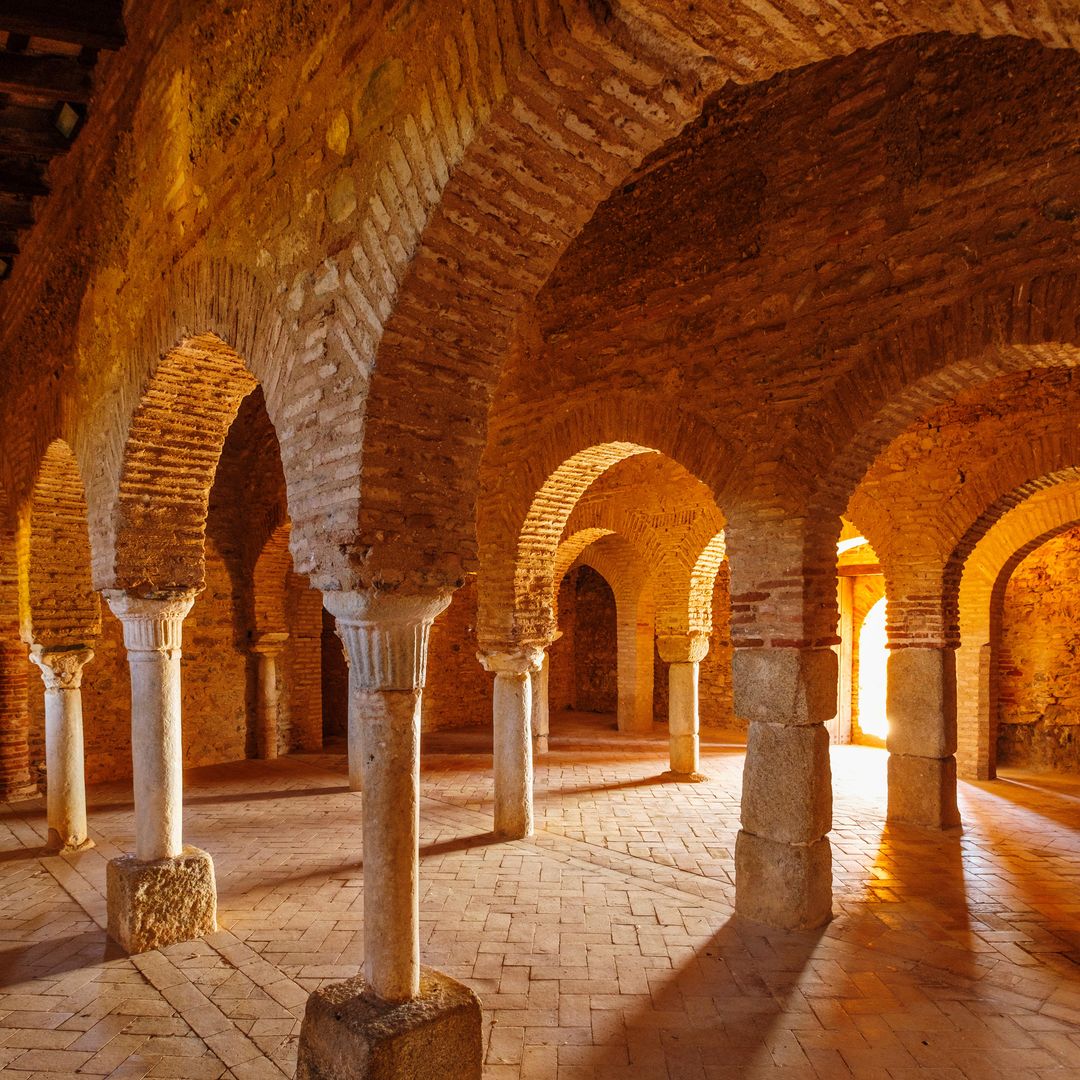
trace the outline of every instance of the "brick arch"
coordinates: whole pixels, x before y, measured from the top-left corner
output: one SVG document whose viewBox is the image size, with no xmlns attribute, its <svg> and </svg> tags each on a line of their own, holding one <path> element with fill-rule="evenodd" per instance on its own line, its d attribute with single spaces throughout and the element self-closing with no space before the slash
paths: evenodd
<svg viewBox="0 0 1080 1080">
<path fill-rule="evenodd" d="M 305 360 L 310 359 L 312 327 L 289 304 L 289 295 L 241 266 L 222 258 L 184 261 L 162 280 L 145 307 L 129 316 L 117 312 L 93 290 L 84 303 L 79 322 L 78 362 L 89 370 L 115 370 L 122 357 L 114 392 L 101 399 L 96 414 L 74 416 L 72 443 L 78 460 L 88 463 L 85 475 L 90 515 L 95 584 L 108 587 L 114 574 L 118 493 L 129 447 L 128 434 L 162 371 L 166 381 L 177 350 L 206 339 L 209 352 L 230 359 L 236 388 L 259 381 L 280 449 L 297 562 L 333 575 L 341 544 L 355 534 L 356 491 L 341 453 L 342 417 L 359 412 L 366 382 L 355 369 L 342 365 L 315 390 L 305 381 Z M 352 498 L 344 511 L 326 496 L 336 486 Z M 108 336 L 100 331 L 101 324 L 111 327 Z"/>
<path fill-rule="evenodd" d="M 628 506 L 623 499 L 606 498 L 595 502 L 579 502 L 570 514 L 566 529 L 574 534 L 591 527 L 619 535 L 634 547 L 655 581 L 657 633 L 668 635 L 680 635 L 695 632 L 711 633 L 712 588 L 725 552 L 722 515 L 714 503 L 692 503 L 679 508 L 677 525 L 689 525 L 672 536 L 666 520 L 655 521 L 649 512 L 637 513 L 637 506 Z"/>
<path fill-rule="evenodd" d="M 712 607 L 717 575 L 726 556 L 726 533 L 722 530 L 712 536 L 702 549 L 694 562 L 689 581 L 688 600 L 688 629 L 692 632 L 697 631 L 708 634 L 713 630 L 713 614 Z"/>
<path fill-rule="evenodd" d="M 187 338 L 163 356 L 147 383 L 128 426 L 116 494 L 110 502 L 91 507 L 92 535 L 99 537 L 93 574 L 98 588 L 120 589 L 147 594 L 179 588 L 197 588 L 203 585 L 204 563 L 203 551 L 209 496 L 224 441 L 244 397 L 253 390 L 257 382 L 236 351 L 213 333 Z"/>
<path fill-rule="evenodd" d="M 1014 571 L 1027 556 L 1050 540 L 1080 524 L 1080 466 L 1043 477 L 1022 486 L 999 501 L 998 506 L 981 517 L 957 549 L 946 574 L 949 585 L 948 602 L 956 611 L 958 645 L 956 666 L 958 743 L 957 760 L 961 774 L 969 778 L 986 779 L 995 776 L 995 698 L 994 657 L 999 643 L 1005 590 Z"/>
<path fill-rule="evenodd" d="M 735 461 L 726 441 L 707 423 L 674 403 L 627 394 L 616 394 L 579 406 L 540 429 L 496 441 L 484 464 L 484 492 L 476 522 L 481 561 L 479 580 L 480 616 L 479 631 L 482 639 L 496 643 L 547 639 L 552 629 L 544 613 L 553 573 L 555 550 L 576 504 L 589 486 L 609 468 L 636 455 L 661 453 L 715 492 L 725 484 Z"/>
<path fill-rule="evenodd" d="M 1073 47 L 1080 41 L 1078 14 L 1047 1 L 1021 12 L 988 2 L 922 6 L 917 12 L 899 0 L 852 9 L 839 21 L 832 3 L 803 3 L 797 17 L 761 6 L 732 16 L 698 3 L 615 5 L 569 6 L 550 20 L 538 49 L 514 72 L 503 70 L 505 91 L 485 118 L 435 200 L 417 190 L 415 222 L 401 247 L 414 255 L 396 295 L 393 312 L 376 333 L 370 390 L 365 407 L 364 473 L 368 480 L 361 506 L 353 573 L 359 584 L 457 586 L 475 562 L 474 531 L 486 414 L 519 316 L 600 204 L 656 149 L 672 138 L 699 113 L 707 94 L 729 81 L 748 83 L 898 37 L 931 31 L 1030 37 L 1050 46 Z"/>
<path fill-rule="evenodd" d="M 93 643 L 101 630 L 100 601 L 91 581 L 91 559 L 86 498 L 80 468 L 70 447 L 63 439 L 55 439 L 48 446 L 41 460 L 32 489 L 28 515 L 26 593 L 21 630 L 26 641 L 48 647 Z"/>
<path fill-rule="evenodd" d="M 830 394 L 803 412 L 798 419 L 799 440 L 786 447 L 782 456 L 791 473 L 790 481 L 808 492 L 807 563 L 817 565 L 832 539 L 836 519 L 845 512 L 854 491 L 878 455 L 913 422 L 954 397 L 958 392 L 1008 373 L 1043 367 L 1076 366 L 1080 360 L 1080 276 L 1060 272 L 969 297 L 884 337 L 839 379 Z M 890 620 L 900 613 L 900 604 L 890 607 Z"/>
<path fill-rule="evenodd" d="M 255 563 L 253 574 L 253 589 L 254 629 L 257 634 L 268 632 L 285 632 L 288 628 L 288 617 L 286 612 L 288 579 L 294 569 L 290 549 L 291 523 L 285 522 L 277 526 L 265 543 Z"/>
<path fill-rule="evenodd" d="M 950 465 L 963 466 L 966 478 L 962 486 L 928 501 L 926 485 L 940 469 L 941 453 L 926 457 L 920 467 L 904 474 L 913 495 L 920 492 L 918 517 L 915 501 L 881 500 L 877 511 L 860 518 L 879 555 L 890 593 L 889 633 L 891 646 L 955 644 L 958 638 L 957 601 L 960 578 L 967 558 L 985 533 L 1010 509 L 1038 492 L 1067 480 L 1080 460 L 1080 430 L 1076 427 L 1071 398 L 1062 399 L 1057 410 L 1003 418 L 994 426 L 986 428 L 975 447 L 984 449 L 987 456 L 969 456 L 960 460 L 947 459 Z"/>
</svg>

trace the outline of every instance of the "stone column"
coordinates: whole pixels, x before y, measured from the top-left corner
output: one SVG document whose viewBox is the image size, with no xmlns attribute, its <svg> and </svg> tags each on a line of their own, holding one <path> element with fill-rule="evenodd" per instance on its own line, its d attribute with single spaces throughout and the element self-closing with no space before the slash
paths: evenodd
<svg viewBox="0 0 1080 1080">
<path fill-rule="evenodd" d="M 532 646 L 512 651 L 477 654 L 485 669 L 495 674 L 493 696 L 494 832 L 508 839 L 523 838 L 533 834 L 533 778 L 531 720 L 531 677 L 543 661 L 541 650 Z"/>
<path fill-rule="evenodd" d="M 682 781 L 699 782 L 706 778 L 699 773 L 699 710 L 698 687 L 699 664 L 708 653 L 709 639 L 703 632 L 675 635 L 662 635 L 657 638 L 657 649 L 662 660 L 669 664 L 668 675 L 670 777 Z"/>
<path fill-rule="evenodd" d="M 181 633 L 183 621 L 194 603 L 195 590 L 186 590 L 162 596 L 140 597 L 117 591 L 105 593 L 113 614 L 122 622 L 130 670 L 133 777 L 135 808 L 136 853 L 110 861 L 107 880 L 109 931 L 129 952 L 139 952 L 202 936 L 216 930 L 216 891 L 212 861 L 207 853 L 182 843 Z"/>
<path fill-rule="evenodd" d="M 532 721 L 531 725 L 534 754 L 545 753 L 549 751 L 549 728 L 550 724 L 549 691 L 550 658 L 548 649 L 544 649 L 540 667 L 531 681 L 532 689 L 531 715 Z M 562 634 L 555 635 L 552 644 Z"/>
<path fill-rule="evenodd" d="M 887 680 L 888 751 L 888 821 L 940 829 L 960 826 L 956 792 L 956 753 L 957 739 L 955 680 L 955 650 L 950 647 L 905 647 L 891 650 L 888 657 Z"/>
<path fill-rule="evenodd" d="M 257 656 L 258 665 L 257 678 L 258 685 L 257 698 L 257 740 L 259 757 L 265 760 L 277 758 L 279 747 L 280 692 L 278 678 L 277 659 L 280 655 L 289 636 L 287 632 L 267 632 L 259 635 L 250 647 L 250 651 Z"/>
<path fill-rule="evenodd" d="M 30 650 L 30 659 L 40 668 L 45 687 L 45 723 L 48 842 L 50 847 L 65 853 L 93 846 L 88 837 L 85 786 L 81 681 L 83 668 L 93 657 L 93 651 L 80 645 L 65 647 L 45 647 L 35 643 Z"/>
<path fill-rule="evenodd" d="M 736 912 L 745 917 L 784 929 L 805 929 L 819 926 L 831 917 L 831 853 L 827 834 L 831 826 L 832 799 L 829 740 L 824 723 L 835 714 L 838 660 L 830 647 L 776 647 L 737 648 L 732 662 L 737 712 L 750 721 L 743 779 L 741 826 L 736 845 Z"/>
<path fill-rule="evenodd" d="M 456 1080 L 479 1079 L 482 1047 L 479 1002 L 471 991 L 440 973 L 419 966 L 419 756 L 422 689 L 425 681 L 428 634 L 432 621 L 449 604 L 449 594 L 404 596 L 366 592 L 324 592 L 324 603 L 335 619 L 350 660 L 350 692 L 363 733 L 363 785 L 364 975 L 323 988 L 310 996 L 300 1037 L 297 1076 L 300 1080 L 328 1077 L 447 1077 Z"/>
</svg>

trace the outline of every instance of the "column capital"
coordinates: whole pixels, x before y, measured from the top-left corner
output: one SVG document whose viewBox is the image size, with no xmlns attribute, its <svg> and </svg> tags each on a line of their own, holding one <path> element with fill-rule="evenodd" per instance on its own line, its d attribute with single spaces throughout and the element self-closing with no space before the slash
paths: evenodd
<svg viewBox="0 0 1080 1080">
<path fill-rule="evenodd" d="M 198 591 L 190 588 L 146 598 L 118 590 L 105 590 L 104 595 L 113 613 L 123 624 L 125 646 L 129 652 L 167 652 L 180 649 L 183 621 L 193 606 Z"/>
<path fill-rule="evenodd" d="M 421 690 L 425 683 L 428 636 L 432 622 L 449 604 L 453 593 L 401 594 L 365 590 L 361 591 L 327 591 L 323 593 L 324 606 L 335 618 L 337 630 L 345 646 L 355 687 L 362 690 Z"/>
<path fill-rule="evenodd" d="M 657 636 L 657 648 L 661 659 L 666 663 L 700 663 L 708 653 L 710 641 L 708 633 L 702 631 L 693 631 L 686 633 Z"/>
<path fill-rule="evenodd" d="M 281 632 L 276 631 L 259 633 L 253 639 L 249 647 L 250 652 L 257 655 L 276 656 L 281 652 L 289 638 L 288 632 Z"/>
<path fill-rule="evenodd" d="M 81 685 L 83 667 L 94 657 L 94 651 L 81 645 L 69 647 L 45 647 L 35 643 L 30 649 L 30 659 L 41 671 L 46 690 L 78 689 Z"/>
<path fill-rule="evenodd" d="M 538 646 L 524 646 L 504 651 L 481 651 L 477 653 L 477 658 L 486 671 L 501 675 L 516 675 L 521 676 L 539 671 L 543 661 L 545 650 Z"/>
</svg>

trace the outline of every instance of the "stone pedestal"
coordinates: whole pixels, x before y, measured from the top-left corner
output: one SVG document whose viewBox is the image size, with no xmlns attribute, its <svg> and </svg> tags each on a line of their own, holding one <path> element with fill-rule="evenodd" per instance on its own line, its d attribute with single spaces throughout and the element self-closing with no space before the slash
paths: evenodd
<svg viewBox="0 0 1080 1080">
<path fill-rule="evenodd" d="M 669 748 L 670 772 L 666 775 L 673 779 L 692 782 L 706 779 L 699 773 L 699 712 L 698 679 L 700 661 L 707 655 L 709 644 L 708 636 L 702 633 L 680 635 L 664 635 L 657 638 L 657 648 L 661 658 L 669 664 L 669 717 Z"/>
<path fill-rule="evenodd" d="M 888 658 L 887 711 L 889 722 L 888 821 L 940 829 L 958 827 L 961 823 L 957 804 L 955 755 L 957 742 L 955 679 L 955 651 L 950 648 L 905 648 L 891 651 Z"/>
<path fill-rule="evenodd" d="M 831 918 L 831 854 L 827 834 L 831 826 L 832 801 L 829 737 L 824 725 L 836 712 L 837 658 L 830 648 L 772 648 L 737 650 L 733 663 L 737 712 L 750 720 L 743 784 L 741 827 L 736 846 L 736 911 L 741 916 L 784 929 L 810 929 Z"/>
<path fill-rule="evenodd" d="M 350 660 L 350 710 L 363 734 L 363 787 L 364 975 L 368 989 L 385 1002 L 409 1002 L 420 992 L 419 939 L 419 757 L 421 697 L 425 677 L 428 634 L 433 620 L 449 603 L 449 595 L 415 596 L 353 592 L 324 594 L 324 604 L 334 616 Z"/>
<path fill-rule="evenodd" d="M 258 752 L 260 759 L 268 760 L 277 758 L 279 750 L 280 693 L 278 678 L 277 661 L 289 636 L 287 632 L 266 632 L 259 635 L 249 649 L 257 657 L 258 671 L 257 712 L 256 716 Z"/>
<path fill-rule="evenodd" d="M 423 968 L 421 974 L 419 994 L 405 1003 L 392 1004 L 380 999 L 360 977 L 319 989 L 309 998 L 300 1036 L 296 1080 L 480 1080 L 482 1072 L 481 1006 L 475 994 L 465 986 L 434 970 Z"/>
<path fill-rule="evenodd" d="M 45 737 L 46 751 L 48 844 L 51 849 L 66 853 L 93 846 L 88 837 L 85 786 L 81 680 L 83 668 L 94 657 L 92 650 L 76 645 L 64 647 L 44 647 L 35 643 L 30 649 L 30 659 L 40 668 L 45 686 Z"/>
<path fill-rule="evenodd" d="M 533 776 L 531 722 L 531 677 L 543 661 L 540 649 L 526 648 L 517 651 L 478 654 L 485 669 L 495 674 L 493 696 L 494 829 L 497 834 L 509 839 L 520 839 L 533 834 Z"/>
<path fill-rule="evenodd" d="M 143 862 L 130 855 L 111 860 L 107 867 L 107 898 L 108 934 L 129 953 L 138 953 L 180 942 L 193 940 L 216 931 L 216 889 L 213 864 L 210 855 L 189 845 L 177 857 Z"/>
</svg>

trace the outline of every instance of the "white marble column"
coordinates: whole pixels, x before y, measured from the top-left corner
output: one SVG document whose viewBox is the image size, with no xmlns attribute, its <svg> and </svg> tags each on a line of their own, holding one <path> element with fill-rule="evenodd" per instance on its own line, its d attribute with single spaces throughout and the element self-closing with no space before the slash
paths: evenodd
<svg viewBox="0 0 1080 1080">
<path fill-rule="evenodd" d="M 175 858 L 182 853 L 182 781 L 183 755 L 181 725 L 181 638 L 183 621 L 194 603 L 195 591 L 189 590 L 161 598 L 143 598 L 120 592 L 106 593 L 111 610 L 122 623 L 130 670 L 132 695 L 131 722 L 137 858 L 143 862 Z"/>
<path fill-rule="evenodd" d="M 75 851 L 93 845 L 88 838 L 86 807 L 81 682 L 83 668 L 93 657 L 93 651 L 80 645 L 65 647 L 45 647 L 35 643 L 30 649 L 30 659 L 40 668 L 45 687 L 45 730 L 47 785 L 47 818 L 50 847 L 63 852 Z"/>
<path fill-rule="evenodd" d="M 419 756 L 422 689 L 425 681 L 428 635 L 432 621 L 449 604 L 450 594 L 402 596 L 367 592 L 324 592 L 325 607 L 333 614 L 350 661 L 350 729 L 354 714 L 363 738 L 362 771 L 363 777 L 364 979 L 377 996 L 388 1002 L 407 1001 L 420 993 L 419 932 Z"/>
<path fill-rule="evenodd" d="M 480 653 L 478 657 L 486 670 L 494 673 L 493 706 L 494 827 L 497 834 L 509 839 L 523 838 L 533 834 L 533 771 L 531 722 L 532 702 L 531 679 L 542 663 L 542 650 L 535 647 L 524 647 L 512 651 Z"/>
<path fill-rule="evenodd" d="M 259 635 L 249 649 L 257 658 L 257 740 L 259 757 L 265 760 L 277 758 L 279 749 L 280 693 L 277 661 L 289 636 L 287 632 L 264 632 Z"/>
<path fill-rule="evenodd" d="M 550 664 L 549 651 L 545 648 L 539 669 L 532 678 L 531 727 L 534 754 L 547 753 L 549 748 L 549 730 L 550 722 L 549 699 L 549 682 Z"/>
<path fill-rule="evenodd" d="M 674 778 L 691 781 L 704 779 L 699 772 L 699 711 L 698 684 L 699 664 L 708 652 L 709 638 L 705 633 L 697 632 L 677 635 L 662 635 L 657 638 L 657 646 L 661 659 L 668 663 L 668 692 L 670 773 Z"/>
</svg>

